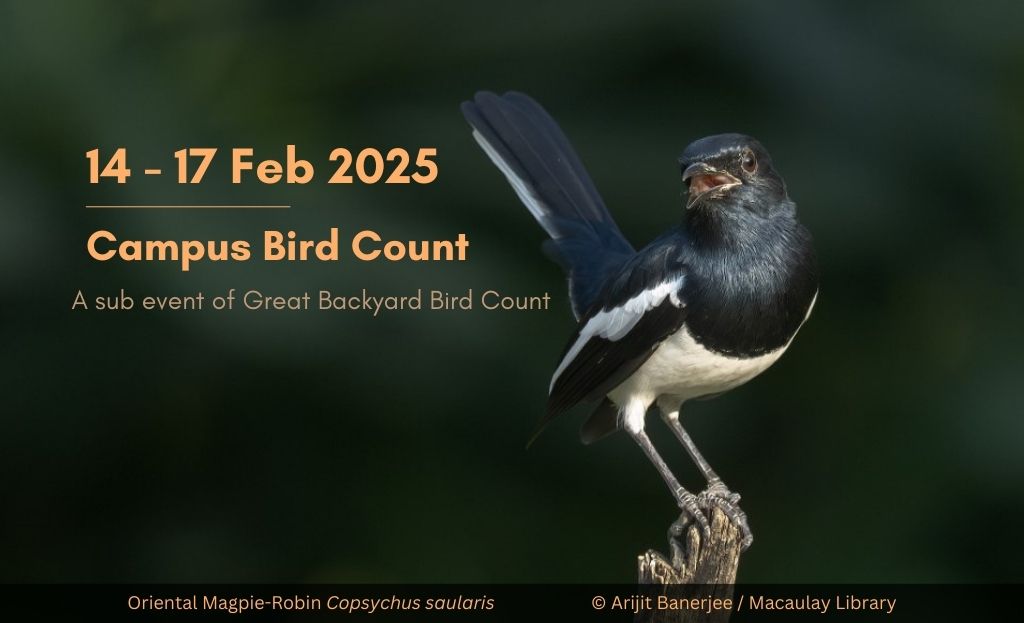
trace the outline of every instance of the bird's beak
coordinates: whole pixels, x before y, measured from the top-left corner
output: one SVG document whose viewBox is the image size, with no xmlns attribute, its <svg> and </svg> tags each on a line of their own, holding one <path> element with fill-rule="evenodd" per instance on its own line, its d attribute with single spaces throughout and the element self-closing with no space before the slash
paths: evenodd
<svg viewBox="0 0 1024 623">
<path fill-rule="evenodd" d="M 727 172 L 720 171 L 702 162 L 697 162 L 687 167 L 683 173 L 682 178 L 689 186 L 689 198 L 686 206 L 688 210 L 692 208 L 703 198 L 713 196 L 720 196 L 727 190 L 741 184 L 740 180 Z"/>
</svg>

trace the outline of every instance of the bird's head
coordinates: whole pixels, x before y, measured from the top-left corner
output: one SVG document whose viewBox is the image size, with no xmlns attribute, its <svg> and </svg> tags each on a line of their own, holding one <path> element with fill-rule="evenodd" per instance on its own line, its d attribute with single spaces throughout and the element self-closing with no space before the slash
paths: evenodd
<svg viewBox="0 0 1024 623">
<path fill-rule="evenodd" d="M 787 199 L 785 183 L 773 168 L 769 154 L 757 140 L 741 134 L 721 134 L 703 138 L 693 142 L 684 151 L 679 160 L 683 179 L 688 188 L 687 210 L 698 208 L 716 209 L 743 208 L 765 215 Z"/>
</svg>

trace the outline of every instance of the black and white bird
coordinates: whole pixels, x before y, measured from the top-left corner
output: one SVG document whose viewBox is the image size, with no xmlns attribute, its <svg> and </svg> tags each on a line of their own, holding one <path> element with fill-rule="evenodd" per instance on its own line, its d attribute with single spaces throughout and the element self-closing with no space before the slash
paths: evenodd
<svg viewBox="0 0 1024 623">
<path fill-rule="evenodd" d="M 749 381 L 772 365 L 786 350 L 811 311 L 818 292 L 818 268 L 810 234 L 797 219 L 796 207 L 764 147 L 756 139 L 735 133 L 710 136 L 691 143 L 679 159 L 680 172 L 689 194 L 679 223 L 638 251 L 625 239 L 562 130 L 540 105 L 525 94 L 481 92 L 461 106 L 477 142 L 507 178 L 518 197 L 550 237 L 543 249 L 566 271 L 577 330 L 569 341 L 551 380 L 546 412 L 537 433 L 554 417 L 581 403 L 599 404 L 580 432 L 585 444 L 623 427 L 639 445 L 666 481 L 678 504 L 708 535 L 707 509 L 717 504 L 743 532 L 744 548 L 753 541 L 746 518 L 738 506 L 739 496 L 729 491 L 698 450 L 680 423 L 680 408 L 687 400 L 715 396 Z M 697 496 L 682 488 L 644 431 L 647 412 L 654 405 L 708 481 L 708 488 Z"/>
</svg>

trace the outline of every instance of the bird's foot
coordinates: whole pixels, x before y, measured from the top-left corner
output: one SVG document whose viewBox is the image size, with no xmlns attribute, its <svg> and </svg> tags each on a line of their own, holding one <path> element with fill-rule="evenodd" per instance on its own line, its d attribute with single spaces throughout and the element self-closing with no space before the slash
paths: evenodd
<svg viewBox="0 0 1024 623">
<path fill-rule="evenodd" d="M 710 523 L 701 505 L 700 497 L 689 492 L 684 489 L 679 489 L 676 493 L 678 505 L 682 512 L 680 518 L 670 526 L 670 537 L 683 535 L 690 522 L 696 523 L 705 539 L 710 537 Z"/>
<path fill-rule="evenodd" d="M 719 479 L 709 483 L 708 488 L 696 496 L 699 508 L 709 513 L 715 507 L 719 507 L 729 519 L 739 530 L 742 537 L 741 550 L 745 551 L 753 543 L 753 536 L 745 513 L 739 506 L 740 498 L 739 494 L 731 492 Z"/>
</svg>

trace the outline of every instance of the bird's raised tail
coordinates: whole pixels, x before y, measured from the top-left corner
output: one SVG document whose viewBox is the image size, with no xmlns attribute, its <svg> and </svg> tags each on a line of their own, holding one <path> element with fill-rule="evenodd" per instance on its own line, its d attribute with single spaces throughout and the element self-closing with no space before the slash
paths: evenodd
<svg viewBox="0 0 1024 623">
<path fill-rule="evenodd" d="M 551 239 L 544 244 L 545 252 L 563 268 L 569 279 L 570 298 L 574 313 L 578 319 L 596 299 L 609 274 L 636 252 L 615 223 L 574 150 L 557 124 L 537 102 L 522 93 L 510 92 L 501 96 L 488 92 L 479 92 L 473 100 L 462 103 L 462 112 L 474 130 L 473 136 L 494 163 L 505 175 L 518 196 Z"/>
</svg>

